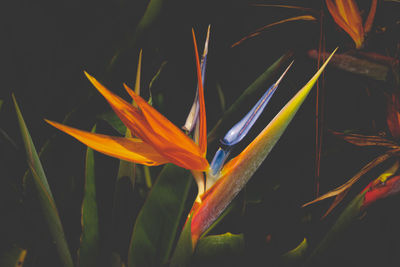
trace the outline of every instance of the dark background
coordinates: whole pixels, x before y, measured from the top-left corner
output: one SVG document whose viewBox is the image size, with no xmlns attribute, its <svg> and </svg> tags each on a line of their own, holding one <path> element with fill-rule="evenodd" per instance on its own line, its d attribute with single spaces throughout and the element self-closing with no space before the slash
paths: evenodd
<svg viewBox="0 0 400 267">
<path fill-rule="evenodd" d="M 227 107 L 269 66 L 284 53 L 290 50 L 294 52 L 294 64 L 264 113 L 250 133 L 233 152 L 239 153 L 317 70 L 317 62 L 307 57 L 307 50 L 317 48 L 320 35 L 320 22 L 292 22 L 274 27 L 234 48 L 231 45 L 257 28 L 275 21 L 304 13 L 294 10 L 251 6 L 252 1 L 166 1 L 158 19 L 132 44 L 136 27 L 146 8 L 147 1 L 10 1 L 2 11 L 2 59 L 3 71 L 0 96 L 4 103 L 0 111 L 0 128 L 9 138 L 3 134 L 0 140 L 0 222 L 0 245 L 5 248 L 13 245 L 28 248 L 27 266 L 42 266 L 57 261 L 52 248 L 32 191 L 24 192 L 22 177 L 27 169 L 24 149 L 11 99 L 12 92 L 19 104 L 33 140 L 38 150 L 51 138 L 53 144 L 49 156 L 42 160 L 73 254 L 79 245 L 80 225 L 80 210 L 83 184 L 84 146 L 46 124 L 44 118 L 61 122 L 70 113 L 68 124 L 87 131 L 97 122 L 99 132 L 116 135 L 115 131 L 96 116 L 111 109 L 83 75 L 83 69 L 103 82 L 109 89 L 128 100 L 121 83 L 134 84 L 139 49 L 143 49 L 142 84 L 141 96 L 149 97 L 148 84 L 163 62 L 167 62 L 152 90 L 154 106 L 179 127 L 183 124 L 194 97 L 196 81 L 191 28 L 196 32 L 200 51 L 202 50 L 207 26 L 211 23 L 211 35 L 205 87 L 208 129 L 212 128 L 223 112 L 216 88 L 221 85 Z M 237 201 L 241 204 L 248 194 L 260 201 L 245 205 L 226 219 L 217 231 L 245 232 L 252 256 L 261 258 L 268 263 L 275 257 L 295 247 L 306 235 L 312 244 L 319 239 L 334 221 L 344 204 L 324 221 L 318 220 L 330 204 L 328 200 L 309 208 L 301 209 L 301 205 L 313 199 L 315 189 L 315 88 L 277 145 Z M 349 130 L 366 134 L 389 133 L 385 122 L 386 94 L 397 88 L 392 80 L 378 81 L 328 67 L 324 79 L 324 134 L 322 154 L 320 191 L 323 193 L 345 182 L 368 162 L 381 153 L 379 149 L 355 147 L 330 135 L 326 130 Z M 396 266 L 399 261 L 400 237 L 398 212 L 399 196 L 381 201 L 373 206 L 365 217 L 327 254 L 325 261 L 344 266 L 371 264 L 382 266 Z M 380 1 L 373 29 L 364 49 L 393 57 L 399 42 L 399 3 Z M 104 247 L 111 238 L 107 231 L 110 221 L 109 215 L 118 160 L 96 154 L 98 162 L 98 198 Z M 351 39 L 335 25 L 322 1 L 302 1 L 302 5 L 317 10 L 324 9 L 324 34 L 326 38 L 325 51 L 331 51 L 339 45 L 341 54 L 353 51 Z M 368 175 L 355 185 L 345 202 L 347 203 L 386 167 L 390 162 Z M 242 107 L 241 114 L 245 114 L 261 94 Z M 214 142 L 208 149 L 209 161 L 217 148 Z M 361 2 L 360 8 L 367 12 L 370 3 Z M 137 210 L 142 202 L 130 203 L 133 210 Z M 117 52 L 119 56 L 110 69 L 110 61 Z M 272 235 L 271 244 L 264 244 L 267 235 Z M 284 4 L 298 4 L 297 1 L 285 1 Z"/>
</svg>

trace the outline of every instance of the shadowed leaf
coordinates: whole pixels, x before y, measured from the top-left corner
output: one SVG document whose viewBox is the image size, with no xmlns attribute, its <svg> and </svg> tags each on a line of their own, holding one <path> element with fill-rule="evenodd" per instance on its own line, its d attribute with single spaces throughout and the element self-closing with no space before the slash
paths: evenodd
<svg viewBox="0 0 400 267">
<path fill-rule="evenodd" d="M 216 87 L 220 103 L 220 105 L 222 112 L 225 112 L 226 108 L 225 101 L 225 97 L 222 89 L 220 83 L 217 83 Z"/>
<path fill-rule="evenodd" d="M 149 30 L 159 17 L 163 6 L 164 0 L 150 0 L 142 17 L 139 22 L 137 26 L 134 34 L 129 41 L 128 47 L 122 47 L 117 50 L 111 60 L 108 66 L 109 71 L 114 67 L 120 56 L 124 53 L 127 48 L 135 48 L 136 45 L 138 45 L 137 43 L 142 37 L 144 33 Z"/>
<path fill-rule="evenodd" d="M 159 266 L 166 263 L 170 255 L 184 208 L 184 204 L 187 198 L 192 181 L 188 171 L 171 164 L 167 164 L 161 172 L 153 186 L 135 222 L 128 254 L 128 267 L 136 266 L 140 267 L 153 266 Z"/>
<path fill-rule="evenodd" d="M 100 115 L 97 117 L 105 121 L 112 127 L 122 135 L 124 135 L 126 132 L 127 128 L 120 119 L 114 112 L 110 111 L 111 112 L 107 112 Z"/>
<path fill-rule="evenodd" d="M 295 263 L 303 259 L 308 248 L 308 243 L 306 238 L 304 238 L 300 244 L 298 246 L 291 250 L 281 256 L 281 260 L 286 264 L 293 263 Z"/>
<path fill-rule="evenodd" d="M 385 183 L 386 181 L 396 173 L 399 168 L 399 163 L 397 160 L 392 166 L 381 174 L 379 177 L 372 182 L 360 193 L 353 199 L 343 211 L 334 224 L 322 240 L 316 247 L 308 259 L 308 263 L 316 263 L 316 261 L 323 266 L 321 262 L 317 261 L 322 259 L 323 253 L 331 246 L 333 242 L 337 241 L 344 234 L 346 229 L 353 223 L 360 213 L 365 207 L 367 197 L 365 196 L 370 193 L 374 194 L 378 192 L 377 198 L 373 197 L 372 202 L 376 200 L 398 192 L 398 178 L 392 178 L 394 183 L 390 185 Z M 387 186 L 393 186 L 397 188 L 390 188 L 389 191 L 384 191 L 385 195 L 379 195 L 379 190 Z M 311 266 L 317 266 L 316 264 Z M 377 189 L 377 191 L 373 190 Z"/>
<path fill-rule="evenodd" d="M 190 266 L 190 265 L 192 258 L 193 252 L 193 248 L 191 236 L 191 222 L 192 216 L 190 216 L 186 222 L 178 241 L 171 259 L 171 263 L 170 266 L 173 267 L 183 267 Z"/>
<path fill-rule="evenodd" d="M 125 251 L 127 243 L 129 245 L 129 237 L 126 233 L 130 231 L 133 220 L 132 215 L 132 208 L 130 204 L 131 200 L 130 198 L 134 189 L 136 181 L 136 175 L 137 167 L 135 163 L 123 160 L 119 160 L 119 165 L 117 178 L 115 185 L 113 204 L 112 213 L 112 217 L 114 245 L 121 254 Z M 137 95 L 140 95 L 142 51 L 142 49 L 139 54 L 134 90 Z M 124 136 L 131 139 L 133 133 L 124 126 Z M 137 107 L 136 103 L 132 101 L 132 106 Z"/>
<path fill-rule="evenodd" d="M 86 152 L 85 173 L 85 179 L 84 196 L 82 206 L 82 214 L 81 221 L 82 231 L 80 248 L 78 252 L 78 266 L 85 267 L 98 266 L 99 251 L 100 247 L 99 226 L 98 210 L 96 196 L 95 168 L 94 157 L 94 153 L 92 149 L 88 147 Z M 92 132 L 96 132 L 96 126 L 93 126 Z"/>
<path fill-rule="evenodd" d="M 244 246 L 245 246 L 243 234 L 233 234 L 228 232 L 224 234 L 218 235 L 211 235 L 200 239 L 196 247 L 193 257 L 195 261 L 204 262 L 214 262 L 217 260 L 225 259 L 236 258 L 244 252 Z"/>
<path fill-rule="evenodd" d="M 55 203 L 42 166 L 32 140 L 29 133 L 15 98 L 13 94 L 13 99 L 23 140 L 26 150 L 28 164 L 32 174 L 34 183 L 45 219 L 53 241 L 56 247 L 61 262 L 64 267 L 72 267 L 73 263 L 69 249 L 65 237 L 63 228 L 59 216 Z"/>
<path fill-rule="evenodd" d="M 334 224 L 317 246 L 311 254 L 307 261 L 309 263 L 313 263 L 317 260 L 321 258 L 322 255 L 329 247 L 334 241 L 338 240 L 345 230 L 353 223 L 355 219 L 359 216 L 361 207 L 363 203 L 365 195 L 365 191 L 356 196 L 343 211 Z"/>
</svg>

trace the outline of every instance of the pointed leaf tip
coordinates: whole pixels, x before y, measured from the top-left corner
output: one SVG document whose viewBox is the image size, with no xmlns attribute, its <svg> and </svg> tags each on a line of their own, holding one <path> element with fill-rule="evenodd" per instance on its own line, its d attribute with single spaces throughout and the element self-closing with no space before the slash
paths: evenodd
<svg viewBox="0 0 400 267">
<path fill-rule="evenodd" d="M 202 83 L 202 77 L 199 57 L 198 52 L 196 39 L 195 34 L 193 29 L 192 27 L 192 31 L 194 46 L 196 63 L 197 73 L 198 82 L 199 94 L 199 124 L 200 128 L 199 135 L 199 142 L 200 150 L 203 156 L 205 156 L 207 152 L 207 138 L 206 119 L 206 115 L 204 97 L 204 89 Z"/>
</svg>

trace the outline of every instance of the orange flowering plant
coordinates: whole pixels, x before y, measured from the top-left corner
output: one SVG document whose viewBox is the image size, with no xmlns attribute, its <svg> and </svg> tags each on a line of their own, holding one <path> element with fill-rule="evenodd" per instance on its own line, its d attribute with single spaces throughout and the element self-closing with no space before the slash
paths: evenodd
<svg viewBox="0 0 400 267">
<path fill-rule="evenodd" d="M 125 137 L 107 135 L 96 133 L 96 126 L 91 132 L 78 129 L 45 119 L 49 124 L 73 137 L 88 146 L 85 163 L 85 183 L 81 222 L 82 232 L 77 259 L 77 266 L 98 266 L 100 257 L 99 232 L 99 221 L 97 208 L 93 150 L 135 164 L 150 166 L 166 165 L 161 171 L 154 185 L 149 185 L 151 189 L 135 220 L 126 259 L 127 266 L 157 266 L 161 265 L 180 266 L 188 265 L 194 251 L 206 232 L 218 219 L 264 161 L 284 132 L 307 97 L 336 50 L 330 56 L 314 75 L 286 104 L 264 129 L 235 157 L 230 158 L 233 147 L 243 140 L 260 116 L 293 63 L 289 65 L 277 80 L 264 93 L 249 112 L 228 131 L 220 141 L 220 145 L 211 161 L 207 161 L 207 130 L 204 82 L 210 34 L 208 30 L 201 61 L 199 57 L 195 35 L 193 30 L 193 37 L 197 78 L 197 90 L 194 102 L 182 131 L 150 104 L 140 96 L 141 54 L 140 52 L 135 88 L 131 89 L 127 84 L 122 85 L 133 100 L 132 104 L 113 93 L 91 75 L 85 72 L 86 77 L 106 100 L 127 129 Z M 17 103 L 14 97 L 14 101 L 27 153 L 29 165 L 48 225 L 62 265 L 70 267 L 75 265 L 71 252 L 68 247 L 63 228 L 50 187 Z M 187 179 L 189 172 L 197 184 L 197 195 L 189 207 L 184 207 L 190 191 L 192 178 Z M 271 68 L 277 70 L 283 64 L 285 57 L 281 57 Z M 178 239 L 177 232 L 183 229 Z M 188 216 L 182 216 L 186 210 Z"/>
<path fill-rule="evenodd" d="M 207 144 L 206 115 L 202 74 L 204 74 L 208 45 L 208 37 L 201 64 L 199 59 L 195 37 L 193 32 L 198 83 L 198 91 L 192 111 L 198 111 L 198 115 L 191 114 L 188 119 L 190 125 L 197 125 L 194 141 L 125 84 L 124 88 L 132 98 L 135 105 L 130 104 L 110 91 L 89 74 L 85 72 L 88 79 L 105 98 L 121 120 L 131 132 L 132 137 L 115 137 L 82 131 L 62 124 L 47 120 L 48 123 L 74 137 L 88 146 L 102 153 L 128 161 L 149 166 L 172 163 L 180 167 L 191 171 L 198 185 L 198 195 L 189 215 L 191 224 L 187 225 L 191 230 L 191 247 L 195 247 L 200 237 L 219 216 L 251 177 L 264 160 L 283 133 L 331 58 L 330 56 L 325 63 L 311 79 L 282 109 L 276 116 L 252 142 L 238 155 L 225 164 L 231 147 L 240 141 L 247 133 L 260 115 L 288 69 L 284 73 L 279 80 L 270 87 L 252 110 L 237 124 L 229 131 L 222 141 L 223 146 L 219 149 L 211 164 L 206 160 Z M 174 257 L 173 264 L 179 264 L 181 260 Z"/>
</svg>

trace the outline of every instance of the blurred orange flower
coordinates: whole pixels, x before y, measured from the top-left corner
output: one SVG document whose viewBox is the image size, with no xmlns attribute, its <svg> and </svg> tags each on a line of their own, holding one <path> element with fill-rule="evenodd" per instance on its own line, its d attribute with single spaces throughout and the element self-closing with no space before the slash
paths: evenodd
<svg viewBox="0 0 400 267">
<path fill-rule="evenodd" d="M 357 5 L 354 0 L 326 0 L 326 4 L 328 9 L 334 20 L 342 29 L 348 33 L 355 43 L 357 49 L 362 48 L 364 42 L 364 38 L 366 34 L 370 31 L 373 23 L 376 11 L 377 5 L 377 0 L 372 0 L 371 7 L 367 18 L 364 25 L 362 25 L 362 19 Z"/>
</svg>

